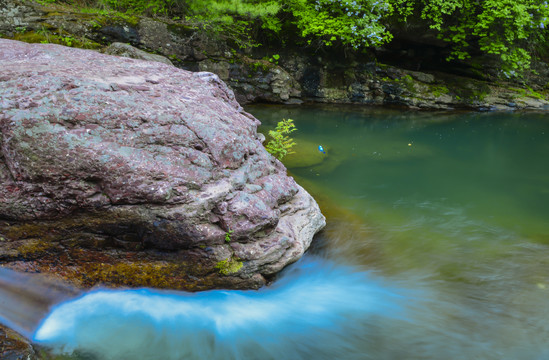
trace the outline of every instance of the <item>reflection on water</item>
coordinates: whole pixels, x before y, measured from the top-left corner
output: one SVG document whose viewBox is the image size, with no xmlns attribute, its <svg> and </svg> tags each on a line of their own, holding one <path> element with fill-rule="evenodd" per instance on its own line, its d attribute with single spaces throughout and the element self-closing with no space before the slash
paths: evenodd
<svg viewBox="0 0 549 360">
<path fill-rule="evenodd" d="M 479 114 L 417 113 L 357 108 L 322 108 L 262 106 L 247 109 L 271 128 L 282 118 L 293 118 L 299 130 L 293 134 L 300 145 L 298 153 L 284 160 L 293 176 L 318 200 L 328 224 L 304 259 L 286 270 L 272 286 L 258 291 L 214 291 L 192 294 L 143 290 L 121 291 L 97 291 L 56 307 L 35 334 L 35 340 L 62 352 L 77 352 L 79 358 L 116 359 L 503 359 L 549 359 L 549 249 L 549 121 L 545 114 Z M 318 144 L 326 148 L 326 154 L 318 153 Z"/>
<path fill-rule="evenodd" d="M 416 311 L 416 343 L 410 346 L 402 358 L 437 359 L 441 358 L 528 359 L 549 358 L 549 292 L 549 145 L 549 119 L 546 114 L 524 113 L 467 113 L 459 114 L 421 113 L 349 108 L 265 107 L 248 108 L 268 129 L 282 118 L 293 118 L 299 130 L 293 134 L 299 144 L 321 144 L 329 150 L 325 158 L 304 165 L 289 157 L 286 162 L 295 178 L 319 200 L 322 210 L 328 218 L 328 226 L 316 245 L 327 257 L 377 272 L 389 281 L 398 281 L 408 288 L 423 288 L 429 295 L 420 311 Z M 293 157 L 319 156 L 315 146 L 310 146 Z M 396 348 L 408 342 L 397 336 L 394 340 Z M 389 358 L 394 354 L 381 351 Z"/>
</svg>

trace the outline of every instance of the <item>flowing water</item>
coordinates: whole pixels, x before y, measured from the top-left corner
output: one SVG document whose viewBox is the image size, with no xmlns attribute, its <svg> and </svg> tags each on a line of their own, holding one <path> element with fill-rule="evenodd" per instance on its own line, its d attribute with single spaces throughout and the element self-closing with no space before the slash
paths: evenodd
<svg viewBox="0 0 549 360">
<path fill-rule="evenodd" d="M 549 205 L 549 115 L 533 113 L 423 113 L 350 108 L 287 108 L 271 106 L 248 109 L 269 129 L 283 118 L 293 118 L 299 130 L 292 134 L 298 143 L 297 152 L 286 160 L 293 176 L 316 197 L 328 219 L 328 227 L 321 236 L 319 249 L 330 259 L 373 271 L 386 280 L 399 282 L 404 288 L 422 290 L 424 295 L 410 302 L 410 323 L 399 327 L 375 347 L 376 358 L 459 359 L 549 359 Z M 321 144 L 327 153 L 322 155 L 316 148 Z M 389 320 L 381 328 L 393 323 Z"/>
<path fill-rule="evenodd" d="M 327 219 L 327 228 L 317 236 L 310 252 L 302 260 L 288 268 L 272 286 L 256 291 L 212 291 L 193 294 L 149 290 L 95 291 L 55 307 L 33 334 L 34 340 L 61 353 L 75 353 L 77 358 L 112 359 L 498 359 L 548 359 L 549 355 L 549 115 L 529 113 L 421 113 L 346 107 L 299 107 L 257 106 L 247 109 L 264 123 L 263 132 L 284 118 L 293 118 L 299 130 L 292 134 L 298 143 L 296 152 L 284 160 L 292 175 L 317 199 Z M 327 153 L 317 151 L 321 144 Z"/>
</svg>

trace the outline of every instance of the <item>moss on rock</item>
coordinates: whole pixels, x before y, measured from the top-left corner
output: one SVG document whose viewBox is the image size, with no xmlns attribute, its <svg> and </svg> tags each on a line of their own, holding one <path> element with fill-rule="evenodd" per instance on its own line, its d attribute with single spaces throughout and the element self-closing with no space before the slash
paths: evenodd
<svg viewBox="0 0 549 360">
<path fill-rule="evenodd" d="M 23 257 L 34 257 L 55 248 L 56 244 L 47 241 L 41 240 L 28 240 L 16 249 Z"/>
<path fill-rule="evenodd" d="M 45 31 L 41 32 L 30 31 L 23 33 L 16 33 L 12 39 L 29 43 L 49 43 L 72 47 L 87 49 L 100 49 L 102 46 L 96 42 L 83 37 L 75 37 L 68 33 L 62 33 L 58 31 L 54 32 Z"/>
<path fill-rule="evenodd" d="M 219 272 L 220 274 L 227 275 L 232 274 L 237 272 L 242 268 L 243 264 L 243 263 L 238 257 L 232 256 L 224 260 L 218 262 L 215 267 Z"/>
<path fill-rule="evenodd" d="M 97 264 L 91 264 L 87 267 L 87 271 L 82 276 L 83 282 L 90 285 L 99 283 L 111 285 L 123 285 L 135 287 L 144 287 L 167 288 L 174 285 L 170 281 L 176 271 L 179 270 L 177 265 L 163 262 L 153 262 L 149 263 L 139 262 L 135 263 L 125 262 L 120 262 L 113 264 L 107 264 L 103 263 Z"/>
<path fill-rule="evenodd" d="M 23 337 L 12 330 L 8 328 L 4 327 L 0 325 L 0 359 L 25 359 L 32 360 L 37 359 L 35 352 L 29 342 Z"/>
</svg>

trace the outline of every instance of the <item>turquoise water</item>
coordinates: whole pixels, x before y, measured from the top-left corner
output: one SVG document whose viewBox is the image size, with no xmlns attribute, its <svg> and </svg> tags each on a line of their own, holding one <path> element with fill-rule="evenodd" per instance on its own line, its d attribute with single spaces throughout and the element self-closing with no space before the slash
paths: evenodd
<svg viewBox="0 0 549 360">
<path fill-rule="evenodd" d="M 76 358 L 105 360 L 116 359 L 377 359 L 549 359 L 549 146 L 549 115 L 530 113 L 424 113 L 341 107 L 296 107 L 256 106 L 247 109 L 264 123 L 262 130 L 274 127 L 281 118 L 293 118 L 297 126 L 297 153 L 283 160 L 296 180 L 315 196 L 327 218 L 327 228 L 319 234 L 304 259 L 286 269 L 272 285 L 257 291 L 213 291 L 194 294 L 143 289 L 122 291 L 95 291 L 54 308 L 34 334 L 34 340 L 62 354 L 76 353 Z M 318 144 L 327 149 L 324 155 L 317 150 Z"/>
<path fill-rule="evenodd" d="M 197 293 L 171 292 L 146 289 L 126 290 L 102 290 L 91 292 L 77 299 L 61 304 L 44 321 L 34 335 L 34 341 L 52 348 L 55 353 L 76 355 L 74 359 L 123 360 L 150 359 L 174 360 L 191 359 L 252 359 L 256 360 L 365 358 L 363 344 L 373 341 L 362 337 L 376 327 L 379 320 L 397 322 L 405 317 L 403 304 L 404 294 L 400 294 L 375 278 L 372 274 L 315 257 L 309 256 L 287 270 L 281 278 L 272 285 L 256 291 L 230 291 L 216 290 Z"/>
<path fill-rule="evenodd" d="M 388 281 L 398 281 L 403 288 L 423 290 L 425 294 L 413 312 L 417 318 L 398 335 L 392 334 L 387 338 L 393 345 L 377 349 L 378 358 L 395 358 L 395 350 L 402 358 L 525 359 L 549 358 L 549 183 L 549 115 L 533 113 L 425 113 L 352 108 L 288 107 L 264 106 L 247 109 L 263 122 L 263 130 L 274 127 L 281 118 L 292 118 L 299 130 L 293 133 L 299 147 L 285 162 L 293 176 L 316 197 L 328 219 L 328 226 L 317 243 L 317 251 L 334 260 L 374 271 Z M 326 155 L 318 153 L 318 144 L 326 148 Z"/>
</svg>

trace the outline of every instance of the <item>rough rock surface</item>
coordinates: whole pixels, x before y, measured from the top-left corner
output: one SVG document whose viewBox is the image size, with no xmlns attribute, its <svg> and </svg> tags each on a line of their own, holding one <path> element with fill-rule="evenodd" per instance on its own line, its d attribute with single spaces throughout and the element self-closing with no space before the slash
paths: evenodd
<svg viewBox="0 0 549 360">
<path fill-rule="evenodd" d="M 10 329 L 0 325 L 0 359 L 5 360 L 34 360 L 39 358 L 36 355 L 34 350 L 28 341 L 20 335 Z"/>
<path fill-rule="evenodd" d="M 300 257 L 325 222 L 314 199 L 287 174 L 284 166 L 264 149 L 261 135 L 256 134 L 257 120 L 245 112 L 235 100 L 233 92 L 213 73 L 191 73 L 165 64 L 112 56 L 50 44 L 32 44 L 0 39 L 0 260 L 15 269 L 53 271 L 88 286 L 100 282 L 195 289 L 215 287 L 260 287 L 267 278 Z"/>
<path fill-rule="evenodd" d="M 155 61 L 163 63 L 170 65 L 173 65 L 170 60 L 163 56 L 154 54 L 151 54 L 125 43 L 114 42 L 110 45 L 102 52 L 106 53 L 104 54 L 121 56 L 149 61 Z"/>
</svg>

